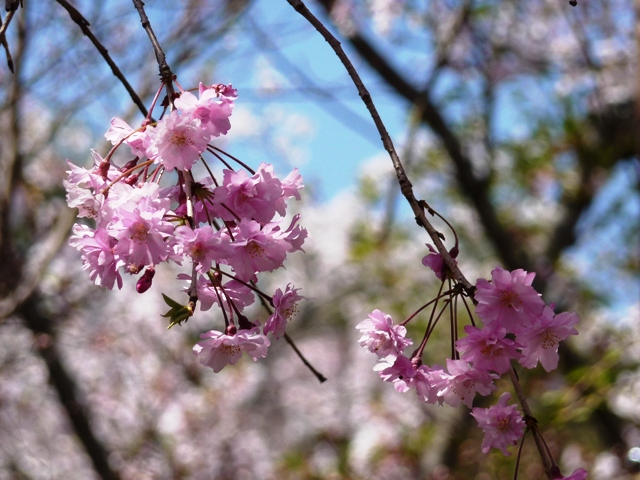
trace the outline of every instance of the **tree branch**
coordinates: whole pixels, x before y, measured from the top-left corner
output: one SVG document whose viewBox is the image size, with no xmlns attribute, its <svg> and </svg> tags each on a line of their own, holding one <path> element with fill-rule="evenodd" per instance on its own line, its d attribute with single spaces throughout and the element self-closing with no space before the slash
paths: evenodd
<svg viewBox="0 0 640 480">
<path fill-rule="evenodd" d="M 529 260 L 522 252 L 516 252 L 512 237 L 499 221 L 495 209 L 489 200 L 488 191 L 488 183 L 486 179 L 477 178 L 474 174 L 471 161 L 462 148 L 461 142 L 446 122 L 440 111 L 433 102 L 428 90 L 420 91 L 395 70 L 383 56 L 360 34 L 355 33 L 347 38 L 349 42 L 357 52 L 382 78 L 399 95 L 412 104 L 419 104 L 423 105 L 422 114 L 422 120 L 436 134 L 452 161 L 456 172 L 456 177 L 462 192 L 470 201 L 474 207 L 486 232 L 505 268 L 512 270 L 518 268 L 531 269 Z M 318 0 L 328 13 L 333 3 L 332 0 Z"/>
<path fill-rule="evenodd" d="M 171 104 L 175 95 L 173 87 L 174 74 L 172 72 L 166 60 L 165 54 L 152 28 L 144 8 L 144 2 L 141 0 L 132 0 L 135 7 L 139 14 L 142 26 L 147 33 L 151 41 L 159 68 L 161 80 L 165 87 L 167 93 L 169 104 Z"/>
<path fill-rule="evenodd" d="M 391 159 L 397 176 L 401 191 L 412 208 L 417 222 L 426 230 L 457 282 L 464 286 L 465 290 L 472 296 L 475 288 L 465 277 L 458 267 L 456 262 L 449 253 L 442 241 L 439 233 L 428 220 L 425 214 L 423 206 L 416 198 L 413 192 L 412 185 L 408 178 L 385 126 L 381 119 L 370 95 L 352 64 L 341 47 L 340 43 L 329 31 L 309 10 L 301 0 L 287 0 L 290 5 L 310 23 L 324 37 L 341 61 L 355 85 L 362 100 L 365 104 L 378 130 L 384 147 Z"/>
<path fill-rule="evenodd" d="M 144 104 L 126 78 L 112 59 L 107 50 L 89 29 L 90 23 L 84 18 L 82 14 L 65 0 L 56 0 L 61 6 L 67 10 L 71 19 L 79 26 L 82 31 L 91 41 L 110 67 L 113 73 L 121 82 L 142 114 L 146 117 L 148 112 Z"/>
</svg>

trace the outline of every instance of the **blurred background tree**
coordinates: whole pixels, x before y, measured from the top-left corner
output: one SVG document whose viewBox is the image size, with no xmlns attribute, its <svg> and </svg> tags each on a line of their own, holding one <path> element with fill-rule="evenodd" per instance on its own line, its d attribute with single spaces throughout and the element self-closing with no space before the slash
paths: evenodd
<svg viewBox="0 0 640 480">
<path fill-rule="evenodd" d="M 60 2 L 30 3 L 18 10 L 6 33 L 16 72 L 0 71 L 0 478 L 364 478 L 511 479 L 515 458 L 478 452 L 482 437 L 467 411 L 423 405 L 414 396 L 398 394 L 372 371 L 373 361 L 358 345 L 354 326 L 376 307 L 403 319 L 436 294 L 437 282 L 421 264 L 426 241 L 399 197 L 395 175 L 352 85 L 319 36 L 285 3 L 272 0 L 149 1 L 148 12 L 174 71 L 185 88 L 204 82 L 234 83 L 241 93 L 225 147 L 252 165 L 269 159 L 282 174 L 296 164 L 311 181 L 300 211 L 313 239 L 306 250 L 270 279 L 277 286 L 293 281 L 309 299 L 290 327 L 293 338 L 330 381 L 320 386 L 285 344 L 273 346 L 266 362 L 243 362 L 216 375 L 198 365 L 189 350 L 210 319 L 195 316 L 183 328 L 166 331 L 160 292 L 175 290 L 175 271 L 159 273 L 151 291 L 139 297 L 129 280 L 122 291 L 106 293 L 91 284 L 66 242 L 75 215 L 64 202 L 65 158 L 86 166 L 90 147 L 107 150 L 102 136 L 112 116 L 123 116 L 134 124 L 143 119 L 123 87 Z M 486 277 L 495 265 L 537 271 L 537 289 L 562 310 L 578 310 L 580 335 L 562 351 L 560 370 L 551 374 L 522 374 L 535 414 L 564 469 L 586 466 L 594 478 L 633 478 L 640 461 L 638 350 L 640 310 L 638 64 L 637 15 L 630 1 L 586 0 L 574 8 L 560 1 L 324 0 L 309 4 L 340 37 L 382 110 L 418 195 L 452 222 L 462 241 L 459 260 L 469 278 Z M 147 106 L 158 85 L 157 65 L 131 2 L 112 0 L 104 2 L 78 1 L 75 5 Z M 543 478 L 535 449 L 526 443 L 520 478 Z M 443 363 L 448 348 L 445 340 L 441 352 L 430 350 L 428 362 Z"/>
</svg>

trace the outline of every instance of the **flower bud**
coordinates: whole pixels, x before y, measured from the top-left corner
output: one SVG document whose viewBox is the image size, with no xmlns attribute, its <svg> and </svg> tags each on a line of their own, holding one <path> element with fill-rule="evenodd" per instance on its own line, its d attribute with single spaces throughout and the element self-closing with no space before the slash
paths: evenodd
<svg viewBox="0 0 640 480">
<path fill-rule="evenodd" d="M 152 280 L 155 274 L 155 269 L 150 265 L 145 271 L 138 281 L 136 285 L 136 290 L 139 294 L 146 292 L 150 288 L 152 284 Z"/>
</svg>

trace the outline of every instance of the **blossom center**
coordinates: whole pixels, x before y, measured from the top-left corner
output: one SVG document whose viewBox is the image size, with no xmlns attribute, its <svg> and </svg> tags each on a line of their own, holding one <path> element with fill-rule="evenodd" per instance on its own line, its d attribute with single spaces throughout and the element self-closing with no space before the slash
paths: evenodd
<svg viewBox="0 0 640 480">
<path fill-rule="evenodd" d="M 248 253 L 252 258 L 260 257 L 263 255 L 264 251 L 263 247 L 255 241 L 250 241 L 247 247 Z"/>
<path fill-rule="evenodd" d="M 148 232 L 148 230 L 144 224 L 140 223 L 137 223 L 132 226 L 131 231 L 132 234 L 131 239 L 140 242 L 145 242 Z"/>
<path fill-rule="evenodd" d="M 500 432 L 505 432 L 510 430 L 510 423 L 509 418 L 505 417 L 502 418 L 497 421 L 497 430 L 502 431 Z"/>
<path fill-rule="evenodd" d="M 517 293 L 510 291 L 501 291 L 500 294 L 500 300 L 503 307 L 513 308 L 520 304 Z"/>
<path fill-rule="evenodd" d="M 187 135 L 183 132 L 176 132 L 171 135 L 171 143 L 177 147 L 182 148 L 192 143 Z"/>
<path fill-rule="evenodd" d="M 224 344 L 219 347 L 221 352 L 227 355 L 233 356 L 234 355 L 241 352 L 241 348 L 236 345 L 232 345 Z"/>
</svg>

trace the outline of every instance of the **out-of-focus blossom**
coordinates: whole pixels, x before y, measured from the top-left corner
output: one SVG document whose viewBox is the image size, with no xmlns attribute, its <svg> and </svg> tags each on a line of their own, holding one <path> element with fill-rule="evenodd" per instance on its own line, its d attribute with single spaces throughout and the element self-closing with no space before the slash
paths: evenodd
<svg viewBox="0 0 640 480">
<path fill-rule="evenodd" d="M 505 456 L 510 455 L 506 447 L 510 445 L 516 445 L 518 441 L 522 436 L 525 430 L 526 425 L 522 416 L 516 405 L 506 405 L 511 397 L 510 393 L 506 392 L 501 395 L 497 404 L 487 408 L 474 408 L 470 414 L 477 420 L 479 426 L 484 432 L 484 439 L 482 445 L 482 452 L 486 454 L 492 448 L 500 449 Z"/>
</svg>

